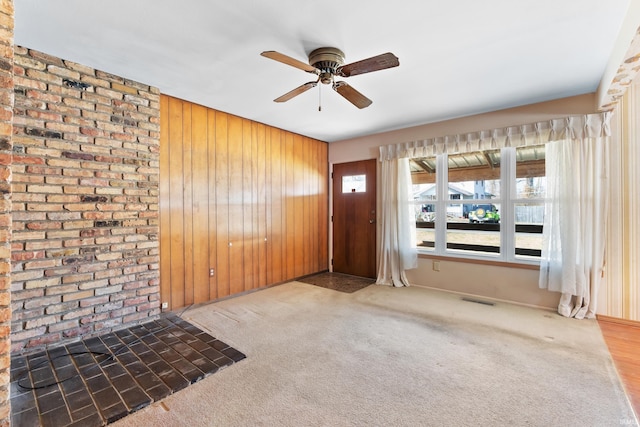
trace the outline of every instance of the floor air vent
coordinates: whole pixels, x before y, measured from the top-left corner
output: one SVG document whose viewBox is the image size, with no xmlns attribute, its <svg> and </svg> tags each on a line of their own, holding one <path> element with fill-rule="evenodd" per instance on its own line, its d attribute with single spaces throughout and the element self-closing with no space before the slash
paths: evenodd
<svg viewBox="0 0 640 427">
<path fill-rule="evenodd" d="M 490 306 L 494 306 L 496 304 L 494 303 L 489 301 L 485 301 L 467 297 L 463 297 L 461 298 L 463 301 L 476 303 Z"/>
</svg>

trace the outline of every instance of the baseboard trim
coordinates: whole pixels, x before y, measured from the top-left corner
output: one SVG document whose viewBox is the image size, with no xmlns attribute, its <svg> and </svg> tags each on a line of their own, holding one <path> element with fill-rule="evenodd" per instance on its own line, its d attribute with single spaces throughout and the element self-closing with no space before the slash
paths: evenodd
<svg viewBox="0 0 640 427">
<path fill-rule="evenodd" d="M 471 298 L 485 300 L 497 303 L 502 303 L 509 304 L 531 308 L 538 309 L 546 311 L 553 312 L 558 311 L 554 308 L 548 307 L 503 299 L 495 298 L 487 296 L 468 293 L 452 290 L 434 287 L 423 285 L 413 284 L 412 282 L 411 286 L 449 293 L 458 295 L 464 297 L 469 297 Z"/>
<path fill-rule="evenodd" d="M 634 327 L 640 328 L 640 321 L 638 321 L 609 316 L 597 314 L 596 319 L 600 322 L 604 322 L 617 324 Z"/>
</svg>

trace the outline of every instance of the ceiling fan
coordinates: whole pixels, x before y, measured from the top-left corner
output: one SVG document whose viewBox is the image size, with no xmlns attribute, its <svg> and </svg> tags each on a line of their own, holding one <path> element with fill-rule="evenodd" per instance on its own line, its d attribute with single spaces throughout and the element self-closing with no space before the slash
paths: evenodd
<svg viewBox="0 0 640 427">
<path fill-rule="evenodd" d="M 274 102 L 285 102 L 317 86 L 318 83 L 331 84 L 333 89 L 358 108 L 362 109 L 371 105 L 372 101 L 344 81 L 336 81 L 335 76 L 348 77 L 399 66 L 398 58 L 393 53 L 386 53 L 359 61 L 344 65 L 344 54 L 341 50 L 331 47 L 324 47 L 313 50 L 308 57 L 309 64 L 275 51 L 264 51 L 261 55 L 318 76 L 317 80 L 308 82 L 275 99 Z"/>
</svg>

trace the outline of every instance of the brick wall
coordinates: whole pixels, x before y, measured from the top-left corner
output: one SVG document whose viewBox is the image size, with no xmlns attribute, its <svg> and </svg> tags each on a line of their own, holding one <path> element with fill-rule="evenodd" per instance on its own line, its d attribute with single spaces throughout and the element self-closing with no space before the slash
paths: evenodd
<svg viewBox="0 0 640 427">
<path fill-rule="evenodd" d="M 13 163 L 12 310 L 12 352 L 28 352 L 68 340 L 94 335 L 140 322 L 159 314 L 158 180 L 159 176 L 159 91 L 155 88 L 29 49 L 15 46 L 14 82 L 15 88 Z"/>
<path fill-rule="evenodd" d="M 11 162 L 13 105 L 14 101 L 13 92 L 13 23 L 14 17 L 13 2 L 9 0 L 0 1 L 0 148 L 0 426 L 9 425 L 10 413 L 9 387 L 10 347 L 10 330 L 11 310 L 10 301 L 11 269 L 10 265 L 11 217 Z"/>
</svg>

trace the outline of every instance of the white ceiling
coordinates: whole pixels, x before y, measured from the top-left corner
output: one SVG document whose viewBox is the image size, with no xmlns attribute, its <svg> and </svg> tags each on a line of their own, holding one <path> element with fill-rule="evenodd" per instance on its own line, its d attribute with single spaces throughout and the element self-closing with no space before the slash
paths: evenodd
<svg viewBox="0 0 640 427">
<path fill-rule="evenodd" d="M 15 0 L 15 43 L 160 88 L 160 92 L 324 141 L 333 141 L 596 91 L 604 71 L 631 0 L 465 0 L 449 1 L 417 0 L 354 0 L 332 3 L 304 0 L 108 0 Z M 370 107 L 359 110 L 325 85 L 321 89 L 322 112 L 318 112 L 319 88 L 313 89 L 283 104 L 271 100 L 314 78 L 300 70 L 260 56 L 261 51 L 274 50 L 306 62 L 309 51 L 326 45 L 344 50 L 348 63 L 390 51 L 400 58 L 400 67 L 350 77 L 345 81 L 374 101 Z"/>
</svg>

